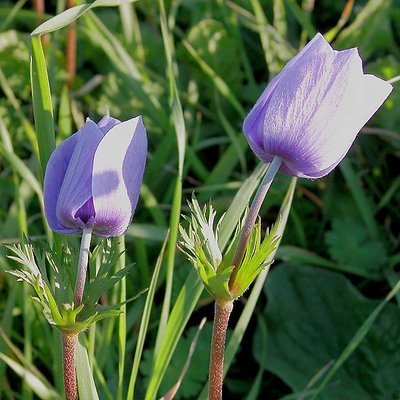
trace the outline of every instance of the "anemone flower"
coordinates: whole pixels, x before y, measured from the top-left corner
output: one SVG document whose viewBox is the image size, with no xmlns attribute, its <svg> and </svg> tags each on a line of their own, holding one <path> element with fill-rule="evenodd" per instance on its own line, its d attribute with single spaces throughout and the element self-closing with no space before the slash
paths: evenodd
<svg viewBox="0 0 400 400">
<path fill-rule="evenodd" d="M 296 56 L 289 61 L 283 69 L 268 85 L 244 121 L 243 130 L 250 146 L 256 155 L 264 162 L 269 162 L 277 156 L 282 160 L 280 170 L 291 176 L 311 178 L 319 178 L 331 172 L 346 154 L 360 130 L 381 105 L 391 92 L 392 86 L 387 82 L 372 75 L 364 74 L 361 59 L 356 48 L 340 51 L 334 50 L 319 32 Z"/>
<path fill-rule="evenodd" d="M 146 131 L 140 116 L 123 122 L 109 116 L 105 116 L 97 124 L 89 119 L 81 129 L 60 144 L 51 155 L 45 172 L 44 185 L 44 194 L 45 212 L 47 220 L 51 229 L 57 232 L 67 234 L 78 233 L 88 229 L 98 236 L 111 237 L 122 235 L 127 229 L 131 222 L 137 203 L 145 167 L 147 148 L 147 138 Z"/>
</svg>

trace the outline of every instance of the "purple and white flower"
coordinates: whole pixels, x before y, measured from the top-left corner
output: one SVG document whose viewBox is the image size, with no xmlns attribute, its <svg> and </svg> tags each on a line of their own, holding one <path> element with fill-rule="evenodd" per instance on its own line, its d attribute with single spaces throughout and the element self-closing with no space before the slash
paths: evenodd
<svg viewBox="0 0 400 400">
<path fill-rule="evenodd" d="M 256 155 L 264 162 L 269 162 L 276 156 L 282 159 L 281 171 L 293 176 L 311 178 L 319 178 L 331 172 L 346 154 L 360 130 L 390 94 L 392 87 L 389 83 L 372 75 L 363 74 L 361 59 L 356 48 L 340 51 L 333 50 L 321 34 L 317 34 L 299 54 L 289 61 L 282 71 L 270 82 L 245 120 L 243 130 L 250 146 Z"/>
<path fill-rule="evenodd" d="M 147 151 L 147 137 L 141 116 L 122 122 L 106 115 L 97 124 L 89 118 L 81 129 L 60 144 L 51 155 L 45 172 L 44 185 L 44 194 L 45 212 L 47 220 L 51 229 L 57 232 L 67 234 L 78 233 L 85 229 L 91 229 L 95 235 L 106 237 L 113 237 L 121 235 L 126 231 L 131 222 L 137 203 L 145 167 Z"/>
</svg>

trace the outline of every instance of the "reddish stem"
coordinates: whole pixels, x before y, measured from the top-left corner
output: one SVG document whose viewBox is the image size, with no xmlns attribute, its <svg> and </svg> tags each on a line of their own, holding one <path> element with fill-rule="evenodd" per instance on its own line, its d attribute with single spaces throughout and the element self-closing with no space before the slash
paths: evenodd
<svg viewBox="0 0 400 400">
<path fill-rule="evenodd" d="M 224 355 L 226 335 L 229 320 L 233 307 L 233 301 L 221 302 L 215 301 L 215 309 L 211 348 L 209 370 L 209 400 L 221 400 L 222 398 L 223 377 Z"/>
<path fill-rule="evenodd" d="M 77 400 L 77 384 L 75 362 L 75 351 L 76 347 L 77 335 L 67 335 L 63 333 L 62 336 L 63 358 L 63 365 L 64 383 L 66 400 Z"/>
</svg>

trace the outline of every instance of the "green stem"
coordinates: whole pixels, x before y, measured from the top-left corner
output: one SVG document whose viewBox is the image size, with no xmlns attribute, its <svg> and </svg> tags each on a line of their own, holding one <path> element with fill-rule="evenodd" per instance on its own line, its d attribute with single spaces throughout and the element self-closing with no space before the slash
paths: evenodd
<svg viewBox="0 0 400 400">
<path fill-rule="evenodd" d="M 74 304 L 75 308 L 81 305 L 83 297 L 84 288 L 85 284 L 87 271 L 89 255 L 90 245 L 92 233 L 92 229 L 83 229 L 82 236 L 78 265 L 76 281 L 74 296 Z"/>
<path fill-rule="evenodd" d="M 215 310 L 211 346 L 209 370 L 209 400 L 221 400 L 222 398 L 223 375 L 224 355 L 226 335 L 229 320 L 233 307 L 233 301 L 221 302 L 215 301 Z"/>
<path fill-rule="evenodd" d="M 251 233 L 263 202 L 266 195 L 282 163 L 282 158 L 275 156 L 269 166 L 266 172 L 254 198 L 246 218 L 241 234 L 233 259 L 232 264 L 234 267 L 229 283 L 229 288 L 231 292 L 234 292 L 234 285 L 237 273 L 244 255 L 249 237 Z"/>
</svg>

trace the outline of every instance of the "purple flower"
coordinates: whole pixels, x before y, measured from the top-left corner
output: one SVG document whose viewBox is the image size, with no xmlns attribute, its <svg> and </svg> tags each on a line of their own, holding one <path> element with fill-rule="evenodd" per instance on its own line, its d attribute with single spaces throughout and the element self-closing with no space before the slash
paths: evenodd
<svg viewBox="0 0 400 400">
<path fill-rule="evenodd" d="M 251 148 L 262 161 L 269 162 L 276 156 L 282 159 L 281 171 L 293 176 L 312 178 L 319 178 L 329 173 L 345 156 L 360 130 L 381 105 L 391 92 L 392 85 L 374 76 L 363 74 L 361 59 L 356 48 L 340 51 L 334 51 L 321 34 L 317 34 L 299 54 L 289 61 L 282 71 L 270 82 L 245 120 L 243 130 Z"/>
<path fill-rule="evenodd" d="M 47 165 L 44 180 L 44 194 L 45 212 L 47 220 L 51 229 L 57 232 L 67 234 L 77 233 L 85 229 L 91 228 L 94 234 L 105 237 L 118 236 L 124 233 L 130 224 L 136 207 L 145 167 L 147 148 L 147 138 L 146 131 L 140 116 L 123 122 L 105 115 L 97 124 L 88 118 L 82 128 L 59 145 L 52 154 Z"/>
</svg>

